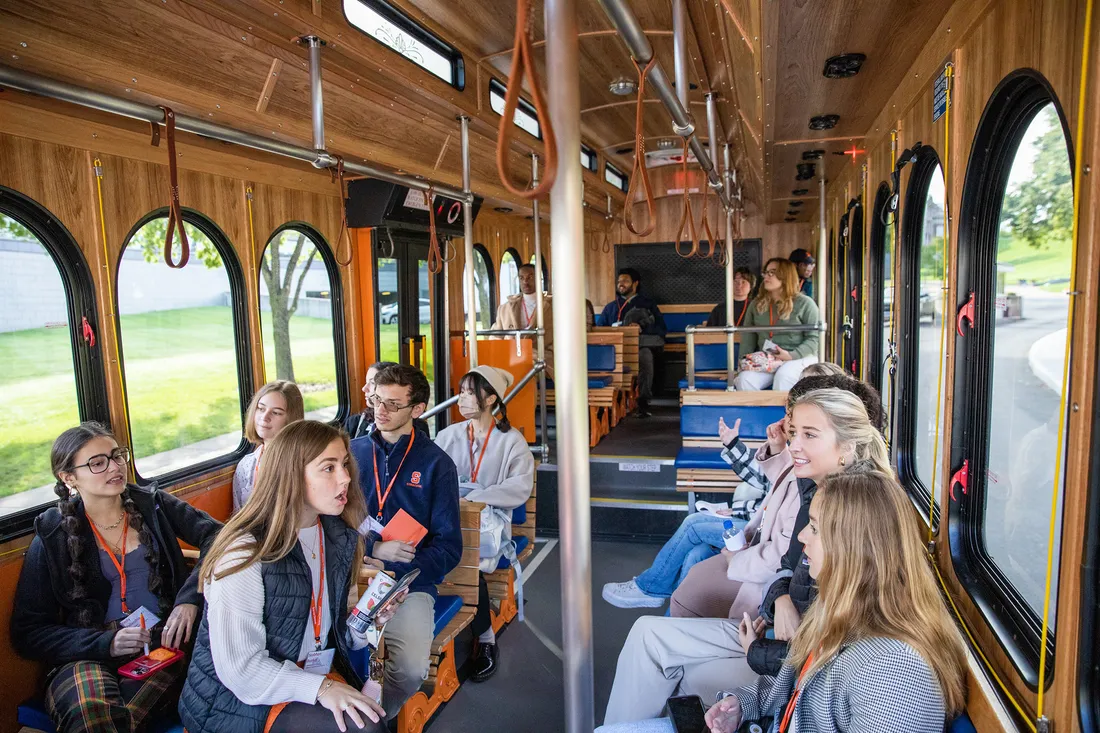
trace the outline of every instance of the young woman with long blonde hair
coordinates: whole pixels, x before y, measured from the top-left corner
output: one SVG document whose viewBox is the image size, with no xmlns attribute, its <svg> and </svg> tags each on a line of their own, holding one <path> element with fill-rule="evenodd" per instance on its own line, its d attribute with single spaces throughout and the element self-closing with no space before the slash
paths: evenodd
<svg viewBox="0 0 1100 733">
<path fill-rule="evenodd" d="M 750 327 L 812 325 L 819 323 L 820 316 L 816 301 L 800 292 L 797 268 L 789 260 L 773 257 L 764 266 L 761 289 L 756 298 L 748 307 L 743 326 Z M 766 339 L 775 344 L 774 357 L 782 363 L 773 373 L 762 371 L 741 371 L 735 381 L 737 390 L 756 391 L 771 388 L 782 391 L 788 390 L 800 379 L 802 370 L 808 365 L 817 361 L 820 333 L 815 331 L 771 333 L 765 332 L 745 332 L 741 334 L 740 351 L 742 356 L 763 350 Z"/>
<path fill-rule="evenodd" d="M 233 510 L 238 511 L 252 493 L 260 461 L 263 455 L 266 443 L 277 435 L 279 431 L 289 423 L 304 419 L 304 401 L 300 390 L 295 383 L 287 380 L 276 380 L 266 384 L 258 390 L 249 404 L 244 421 L 244 436 L 256 448 L 239 462 L 235 471 L 232 488 Z"/>
</svg>

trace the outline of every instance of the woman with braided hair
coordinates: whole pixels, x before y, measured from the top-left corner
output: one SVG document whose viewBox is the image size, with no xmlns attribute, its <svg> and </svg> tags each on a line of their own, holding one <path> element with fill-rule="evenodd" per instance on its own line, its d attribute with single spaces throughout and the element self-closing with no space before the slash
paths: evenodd
<svg viewBox="0 0 1100 733">
<path fill-rule="evenodd" d="M 12 644 L 21 656 L 44 663 L 48 669 L 45 706 L 60 733 L 87 731 L 94 733 L 123 733 L 144 729 L 152 716 L 175 703 L 168 691 L 183 677 L 185 665 L 175 664 L 138 682 L 118 675 L 118 668 L 142 652 L 144 645 L 182 648 L 190 639 L 203 602 L 197 587 L 197 571 L 189 571 L 180 548 L 180 539 L 204 551 L 213 541 L 221 525 L 206 514 L 168 493 L 126 483 L 129 449 L 119 446 L 109 429 L 90 421 L 61 433 L 50 453 L 59 504 L 38 516 L 17 587 L 11 623 Z M 134 613 L 147 616 L 148 628 L 120 624 Z"/>
</svg>

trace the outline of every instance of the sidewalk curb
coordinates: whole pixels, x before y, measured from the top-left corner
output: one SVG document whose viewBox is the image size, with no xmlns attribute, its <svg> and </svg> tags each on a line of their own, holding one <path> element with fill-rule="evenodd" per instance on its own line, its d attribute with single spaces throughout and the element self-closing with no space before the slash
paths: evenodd
<svg viewBox="0 0 1100 733">
<path fill-rule="evenodd" d="M 1056 394 L 1061 394 L 1064 363 L 1064 347 L 1068 329 L 1063 328 L 1047 335 L 1036 341 L 1029 350 L 1028 359 L 1029 366 L 1034 375 Z"/>
</svg>

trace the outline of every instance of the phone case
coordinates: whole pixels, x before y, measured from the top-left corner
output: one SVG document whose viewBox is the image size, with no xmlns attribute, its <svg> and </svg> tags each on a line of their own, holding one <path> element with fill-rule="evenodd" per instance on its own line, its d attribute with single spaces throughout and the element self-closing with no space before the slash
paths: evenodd
<svg viewBox="0 0 1100 733">
<path fill-rule="evenodd" d="M 183 651 L 163 647 L 151 651 L 149 655 L 144 655 L 120 667 L 118 671 L 120 675 L 132 679 L 141 680 L 168 666 L 175 663 L 184 657 Z"/>
</svg>

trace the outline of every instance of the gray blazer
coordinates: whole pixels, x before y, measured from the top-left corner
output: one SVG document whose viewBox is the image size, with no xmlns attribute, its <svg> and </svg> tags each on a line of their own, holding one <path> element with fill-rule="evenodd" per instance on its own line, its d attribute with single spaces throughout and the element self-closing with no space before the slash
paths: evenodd
<svg viewBox="0 0 1100 733">
<path fill-rule="evenodd" d="M 807 680 L 793 714 L 789 732 L 794 733 L 942 733 L 945 728 L 945 703 L 936 675 L 917 651 L 904 642 L 887 638 L 868 638 L 847 646 L 832 660 Z M 785 663 L 777 677 L 761 677 L 753 684 L 721 696 L 736 695 L 746 722 L 774 716 L 773 732 L 777 730 L 795 685 L 799 671 Z"/>
</svg>

